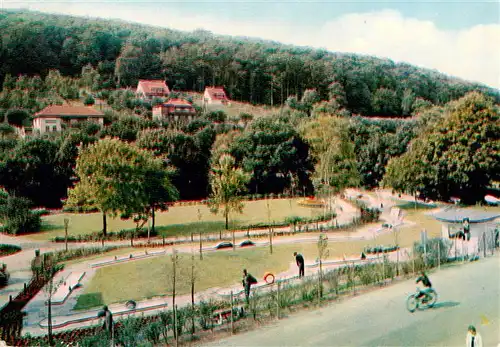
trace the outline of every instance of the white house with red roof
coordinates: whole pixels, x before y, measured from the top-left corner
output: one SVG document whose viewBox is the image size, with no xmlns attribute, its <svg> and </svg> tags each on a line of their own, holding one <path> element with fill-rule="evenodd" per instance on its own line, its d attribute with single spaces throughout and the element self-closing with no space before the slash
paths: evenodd
<svg viewBox="0 0 500 347">
<path fill-rule="evenodd" d="M 139 80 L 138 85 L 136 90 L 136 94 L 143 98 L 147 99 L 151 99 L 155 97 L 168 97 L 170 91 L 165 81 L 161 80 Z"/>
<path fill-rule="evenodd" d="M 192 104 L 188 101 L 183 99 L 176 99 L 171 99 L 166 102 L 156 106 L 154 106 L 152 110 L 153 120 L 160 121 L 165 121 L 173 125 L 177 125 L 186 124 L 193 120 L 196 116 L 196 111 Z"/>
<path fill-rule="evenodd" d="M 33 116 L 33 131 L 36 131 L 40 133 L 59 132 L 65 127 L 72 127 L 79 123 L 88 121 L 103 125 L 104 121 L 104 114 L 101 112 L 91 107 L 81 106 L 51 105 L 53 106 L 48 106 Z"/>
<path fill-rule="evenodd" d="M 206 87 L 205 90 L 203 98 L 204 98 L 204 103 L 206 104 L 229 105 L 230 101 L 223 87 Z"/>
</svg>

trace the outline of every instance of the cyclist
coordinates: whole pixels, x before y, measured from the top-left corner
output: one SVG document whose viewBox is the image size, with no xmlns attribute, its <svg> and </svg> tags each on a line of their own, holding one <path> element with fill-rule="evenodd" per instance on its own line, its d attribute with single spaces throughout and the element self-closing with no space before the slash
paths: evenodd
<svg viewBox="0 0 500 347">
<path fill-rule="evenodd" d="M 430 289 L 432 289 L 432 285 L 428 277 L 425 273 L 425 271 L 421 271 L 421 276 L 417 278 L 416 283 L 422 282 L 425 288 L 422 290 L 420 290 L 420 292 L 416 299 L 418 299 L 422 298 L 424 296 L 426 297 L 421 301 L 427 301 L 428 297 L 429 298 L 427 294 Z"/>
</svg>

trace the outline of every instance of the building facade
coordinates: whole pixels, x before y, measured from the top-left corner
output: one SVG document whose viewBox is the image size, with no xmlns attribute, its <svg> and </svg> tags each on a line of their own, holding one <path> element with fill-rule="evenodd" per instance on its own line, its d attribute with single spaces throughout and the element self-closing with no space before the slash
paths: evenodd
<svg viewBox="0 0 500 347">
<path fill-rule="evenodd" d="M 181 126 L 186 124 L 190 122 L 196 118 L 197 114 L 196 110 L 191 103 L 185 100 L 181 99 L 172 99 L 160 105 L 154 106 L 152 112 L 153 116 L 153 120 L 161 122 L 167 122 L 173 126 Z"/>
<path fill-rule="evenodd" d="M 170 91 L 165 81 L 161 80 L 139 80 L 137 88 L 136 93 L 139 97 L 150 100 L 156 97 L 169 97 Z"/>
<path fill-rule="evenodd" d="M 230 101 L 223 87 L 206 87 L 205 90 L 203 98 L 204 100 L 204 104 L 211 105 L 229 105 Z"/>
<path fill-rule="evenodd" d="M 42 133 L 59 132 L 63 130 L 63 128 L 71 128 L 83 122 L 93 122 L 102 126 L 104 123 L 104 114 L 91 107 L 81 106 L 67 106 L 53 105 L 45 108 L 33 116 L 33 125 L 32 127 L 34 132 Z"/>
</svg>

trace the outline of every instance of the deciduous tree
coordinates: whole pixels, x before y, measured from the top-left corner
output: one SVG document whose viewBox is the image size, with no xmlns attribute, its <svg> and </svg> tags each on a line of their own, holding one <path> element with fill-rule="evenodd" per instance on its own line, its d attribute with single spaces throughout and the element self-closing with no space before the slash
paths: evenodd
<svg viewBox="0 0 500 347">
<path fill-rule="evenodd" d="M 222 213 L 225 219 L 225 225 L 226 231 L 229 227 L 228 222 L 230 212 L 236 212 L 241 213 L 243 208 L 240 194 L 246 190 L 246 185 L 250 179 L 250 175 L 246 173 L 241 169 L 235 166 L 235 159 L 231 156 L 227 154 L 222 154 L 215 163 L 210 174 L 210 178 L 211 194 L 209 200 L 209 206 L 212 213 Z"/>
</svg>

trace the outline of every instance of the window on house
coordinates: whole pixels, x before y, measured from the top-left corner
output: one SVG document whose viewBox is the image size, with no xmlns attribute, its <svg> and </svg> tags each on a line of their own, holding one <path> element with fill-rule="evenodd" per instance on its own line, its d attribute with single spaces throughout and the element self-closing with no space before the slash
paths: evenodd
<svg viewBox="0 0 500 347">
<path fill-rule="evenodd" d="M 46 132 L 50 132 L 50 126 L 48 125 L 46 125 L 45 130 Z"/>
<path fill-rule="evenodd" d="M 57 131 L 57 126 L 55 125 L 52 126 L 52 131 L 55 132 Z"/>
</svg>

